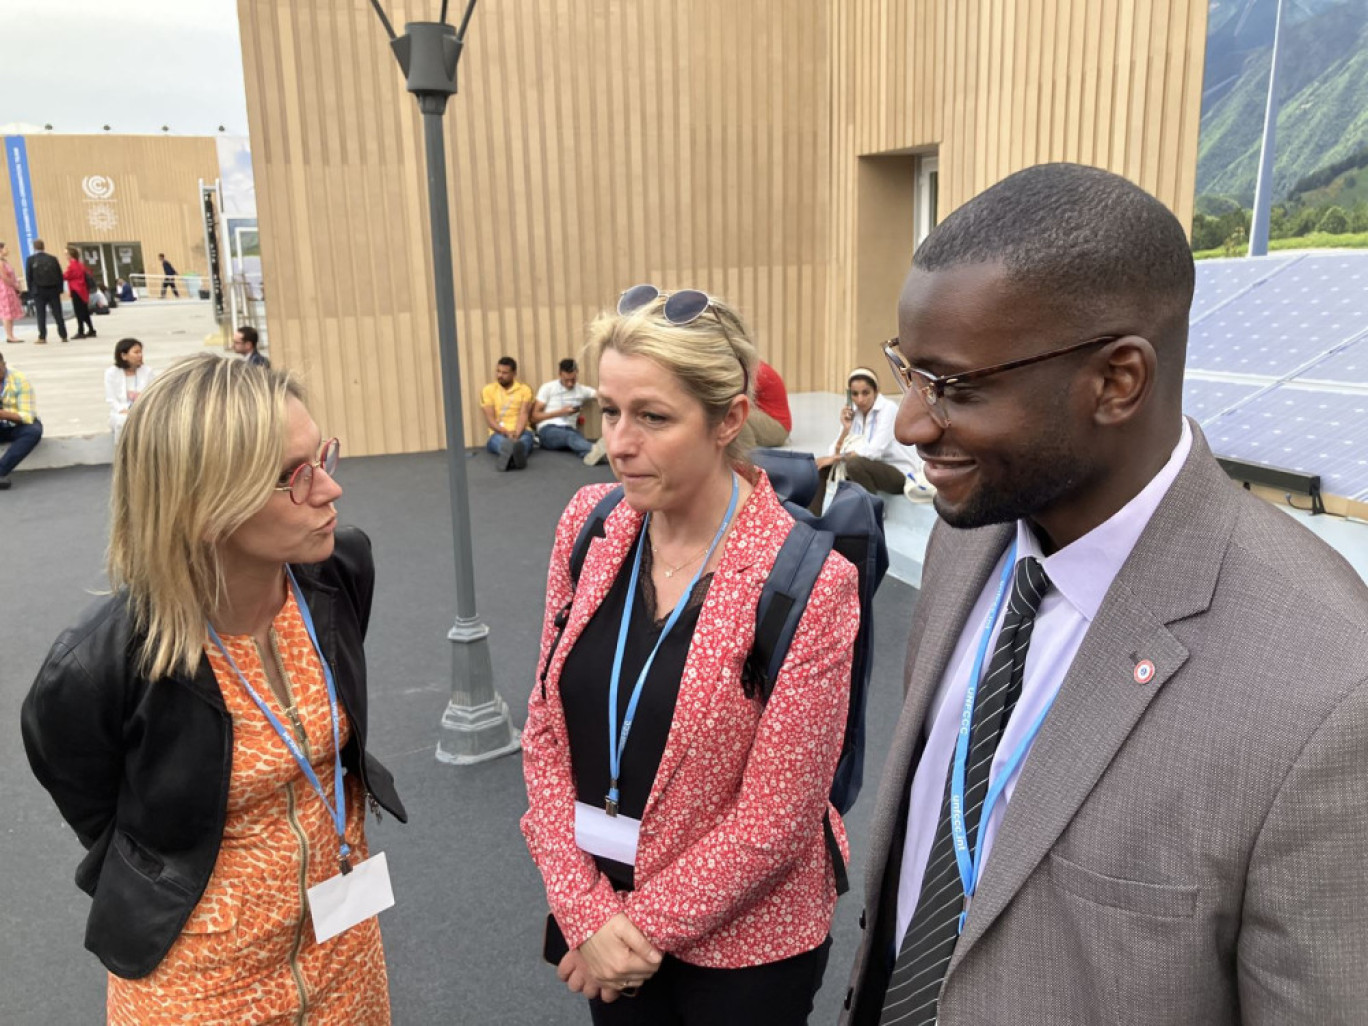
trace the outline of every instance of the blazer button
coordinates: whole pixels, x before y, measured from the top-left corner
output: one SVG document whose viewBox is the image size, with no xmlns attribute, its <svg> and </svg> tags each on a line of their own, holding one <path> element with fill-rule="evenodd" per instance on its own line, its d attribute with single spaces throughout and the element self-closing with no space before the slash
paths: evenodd
<svg viewBox="0 0 1368 1026">
<path fill-rule="evenodd" d="M 862 930 L 866 929 L 867 924 L 866 917 L 866 910 L 862 909 L 859 919 L 859 926 Z"/>
<path fill-rule="evenodd" d="M 849 988 L 845 997 L 843 1006 L 844 1010 L 849 1011 L 851 1007 L 853 996 L 853 988 Z"/>
</svg>

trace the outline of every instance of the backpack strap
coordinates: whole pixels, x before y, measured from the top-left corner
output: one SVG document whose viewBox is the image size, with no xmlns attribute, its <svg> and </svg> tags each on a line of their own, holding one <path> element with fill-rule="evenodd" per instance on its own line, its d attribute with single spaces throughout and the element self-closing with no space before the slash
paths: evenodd
<svg viewBox="0 0 1368 1026">
<path fill-rule="evenodd" d="M 582 526 L 577 536 L 569 558 L 569 568 L 573 595 L 590 545 L 594 537 L 605 537 L 605 521 L 621 502 L 624 493 L 622 486 L 618 485 L 611 489 L 599 500 Z"/>
<path fill-rule="evenodd" d="M 556 633 L 539 677 L 543 701 L 546 697 L 546 681 L 551 663 L 568 621 L 579 577 L 590 546 L 594 537 L 605 537 L 605 521 L 623 499 L 623 488 L 619 485 L 608 491 L 597 503 L 577 534 L 568 562 L 571 584 L 571 595 L 553 620 Z"/>
<path fill-rule="evenodd" d="M 795 521 L 776 558 L 757 605 L 755 639 L 750 658 L 760 677 L 762 702 L 767 701 L 807 605 L 810 594 L 832 549 L 834 537 L 830 532 L 817 530 L 805 523 Z"/>
</svg>

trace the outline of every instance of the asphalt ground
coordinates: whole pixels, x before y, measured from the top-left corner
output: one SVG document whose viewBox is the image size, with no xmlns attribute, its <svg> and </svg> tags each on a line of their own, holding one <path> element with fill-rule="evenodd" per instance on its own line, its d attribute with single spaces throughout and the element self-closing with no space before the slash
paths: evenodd
<svg viewBox="0 0 1368 1026">
<path fill-rule="evenodd" d="M 397 905 L 381 915 L 395 1024 L 582 1024 L 590 1021 L 583 1000 L 568 993 L 540 958 L 545 896 L 517 826 L 526 798 L 518 755 L 460 769 L 435 760 L 439 721 L 450 691 L 451 645 L 445 638 L 454 618 L 454 573 L 445 453 L 346 459 L 341 469 L 341 518 L 371 533 L 377 566 L 377 586 L 369 638 L 371 750 L 394 772 L 411 817 L 407 827 L 387 819 L 367 825 L 372 849 L 387 851 Z M 5 597 L 0 625 L 0 771 L 4 817 L 0 833 L 0 955 L 0 1021 L 11 1026 L 71 1026 L 103 1022 L 105 971 L 81 945 L 89 901 L 71 882 L 81 848 L 27 768 L 18 730 L 19 705 L 52 640 L 102 588 L 110 471 L 106 465 L 35 471 L 14 477 L 14 490 L 0 494 L 0 587 Z M 468 457 L 479 612 L 488 624 L 497 685 L 521 725 L 534 674 L 547 560 L 556 519 L 567 501 L 582 484 L 611 479 L 606 467 L 588 469 L 569 454 L 538 452 L 524 472 L 499 474 L 483 451 Z M 858 933 L 867 817 L 900 705 L 903 644 L 916 591 L 889 578 L 876 598 L 876 659 L 867 719 L 869 735 L 865 792 L 849 817 L 855 890 L 838 905 L 831 959 L 811 1022 L 835 1022 Z"/>
</svg>

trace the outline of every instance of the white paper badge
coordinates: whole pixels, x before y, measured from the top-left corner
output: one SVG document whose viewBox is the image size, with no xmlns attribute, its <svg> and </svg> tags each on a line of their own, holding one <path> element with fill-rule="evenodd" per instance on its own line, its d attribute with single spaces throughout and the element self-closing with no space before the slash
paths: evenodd
<svg viewBox="0 0 1368 1026">
<path fill-rule="evenodd" d="M 354 866 L 349 874 L 339 874 L 307 890 L 307 895 L 317 942 L 322 943 L 394 905 L 394 901 L 385 853 L 381 852 Z"/>
<path fill-rule="evenodd" d="M 575 806 L 575 825 L 576 845 L 585 852 L 629 865 L 635 866 L 641 821 L 624 816 L 609 816 L 603 808 L 576 801 Z"/>
</svg>

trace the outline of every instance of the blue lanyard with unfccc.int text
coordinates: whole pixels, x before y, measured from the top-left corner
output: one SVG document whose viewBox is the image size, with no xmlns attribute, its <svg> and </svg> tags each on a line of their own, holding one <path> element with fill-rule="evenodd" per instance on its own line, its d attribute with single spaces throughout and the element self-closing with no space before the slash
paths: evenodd
<svg viewBox="0 0 1368 1026">
<path fill-rule="evenodd" d="M 964 905 L 958 921 L 958 931 L 962 934 L 983 867 L 982 859 L 984 839 L 993 807 L 1035 739 L 1053 702 L 1053 696 L 1032 724 L 1021 742 L 1002 766 L 982 804 L 972 858 L 968 849 L 965 813 L 965 781 L 975 702 L 986 655 L 1003 602 L 1015 570 L 1017 548 L 1014 540 L 1001 576 L 993 606 L 986 618 L 968 681 L 951 771 L 950 817 L 955 856 L 964 892 Z"/>
<path fill-rule="evenodd" d="M 650 513 L 644 518 L 620 623 L 608 698 L 610 785 L 604 806 L 608 816 L 617 816 L 620 797 L 618 784 L 622 757 L 648 673 L 662 644 L 680 617 L 718 544 L 728 528 L 737 505 L 739 490 L 738 478 L 733 474 L 730 501 L 723 519 L 703 559 L 667 620 L 656 643 L 641 669 L 627 706 L 619 734 L 617 710 L 621 673 L 626 641 L 638 582 L 642 551 L 649 542 Z"/>
<path fill-rule="evenodd" d="M 271 710 L 240 669 L 212 625 L 208 625 L 210 637 L 223 655 L 253 701 L 286 746 L 309 783 L 328 809 L 339 838 L 339 866 L 344 875 L 351 871 L 349 857 L 351 850 L 345 840 L 346 804 L 340 741 L 340 723 L 335 683 L 331 668 L 320 647 L 311 614 L 293 573 L 287 565 L 286 570 L 294 598 L 323 671 L 328 696 L 335 755 L 335 803 L 329 802 L 320 780 L 296 741 Z"/>
</svg>

